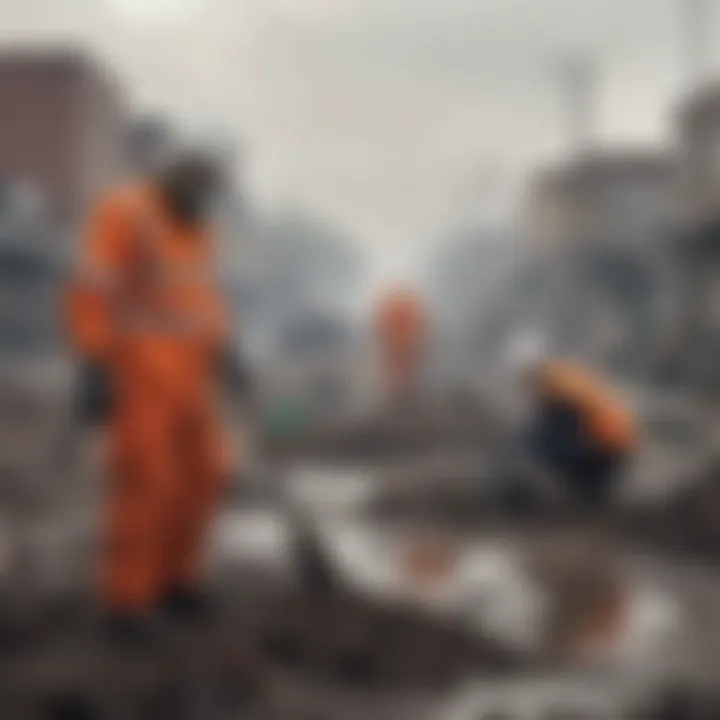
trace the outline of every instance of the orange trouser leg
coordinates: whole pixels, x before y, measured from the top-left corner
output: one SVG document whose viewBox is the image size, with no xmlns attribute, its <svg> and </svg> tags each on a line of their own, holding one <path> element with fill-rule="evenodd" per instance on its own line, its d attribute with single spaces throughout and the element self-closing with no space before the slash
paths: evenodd
<svg viewBox="0 0 720 720">
<path fill-rule="evenodd" d="M 113 429 L 113 447 L 110 470 L 111 480 L 107 512 L 107 544 L 101 567 L 101 594 L 108 608 L 120 611 L 139 611 L 151 607 L 159 598 L 163 590 L 163 568 L 173 495 L 179 482 L 178 466 L 172 440 L 173 408 L 155 398 L 151 399 L 139 394 L 124 405 Z"/>
<path fill-rule="evenodd" d="M 174 497 L 164 573 L 166 585 L 170 587 L 195 583 L 200 577 L 207 532 L 217 509 L 222 482 L 223 439 L 219 425 L 209 412 L 191 413 L 184 418 L 177 437 L 181 474 L 179 490 Z"/>
</svg>

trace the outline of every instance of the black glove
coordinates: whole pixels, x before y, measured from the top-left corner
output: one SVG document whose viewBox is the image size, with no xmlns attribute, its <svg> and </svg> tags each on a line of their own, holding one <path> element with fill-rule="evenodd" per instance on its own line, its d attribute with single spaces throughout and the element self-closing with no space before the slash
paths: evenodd
<svg viewBox="0 0 720 720">
<path fill-rule="evenodd" d="M 75 402 L 77 415 L 83 424 L 92 426 L 106 423 L 110 418 L 114 410 L 114 395 L 109 374 L 106 367 L 102 364 L 97 362 L 84 362 L 80 367 L 77 374 L 75 396 Z"/>
</svg>

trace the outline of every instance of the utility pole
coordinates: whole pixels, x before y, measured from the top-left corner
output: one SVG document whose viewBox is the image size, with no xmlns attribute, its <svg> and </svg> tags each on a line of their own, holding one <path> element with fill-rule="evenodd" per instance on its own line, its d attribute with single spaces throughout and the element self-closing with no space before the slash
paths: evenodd
<svg viewBox="0 0 720 720">
<path fill-rule="evenodd" d="M 558 72 L 565 109 L 567 124 L 567 133 L 572 153 L 578 156 L 586 154 L 592 150 L 595 143 L 595 124 L 597 112 L 596 103 L 598 77 L 597 62 L 588 54 L 577 53 L 565 57 L 560 63 Z"/>
<path fill-rule="evenodd" d="M 708 30 L 709 16 L 709 0 L 681 0 L 682 6 L 682 31 L 684 51 L 684 67 L 686 75 L 686 83 L 691 88 L 701 83 L 707 71 Z"/>
</svg>

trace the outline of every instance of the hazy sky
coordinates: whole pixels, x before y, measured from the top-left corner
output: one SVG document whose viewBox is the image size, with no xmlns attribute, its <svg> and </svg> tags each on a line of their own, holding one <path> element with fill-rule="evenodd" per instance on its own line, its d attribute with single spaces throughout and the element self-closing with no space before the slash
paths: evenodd
<svg viewBox="0 0 720 720">
<path fill-rule="evenodd" d="M 162 106 L 201 118 L 206 114 L 228 124 L 249 147 L 251 185 L 264 202 L 298 202 L 348 228 L 385 268 L 424 250 L 441 229 L 480 204 L 494 181 L 515 187 L 528 169 L 564 150 L 563 122 L 553 70 L 557 56 L 577 47 L 589 47 L 602 59 L 603 77 L 599 130 L 608 141 L 649 144 L 669 137 L 670 109 L 682 79 L 678 0 L 0 0 L 1 34 L 14 39 L 72 38 L 99 51 L 125 80 L 135 99 L 145 107 Z"/>
</svg>

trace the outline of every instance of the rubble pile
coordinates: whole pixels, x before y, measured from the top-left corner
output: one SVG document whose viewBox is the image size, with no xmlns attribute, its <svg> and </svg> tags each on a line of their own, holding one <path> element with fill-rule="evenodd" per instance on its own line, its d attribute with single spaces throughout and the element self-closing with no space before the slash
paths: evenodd
<svg viewBox="0 0 720 720">
<path fill-rule="evenodd" d="M 44 621 L 28 624 L 20 606 L 2 608 L 6 627 L 25 627 L 25 634 L 4 638 L 0 661 L 0 708 L 12 708 L 12 720 L 70 718 L 126 718 L 136 720 L 248 717 L 299 718 L 322 699 L 340 692 L 366 697 L 447 691 L 473 674 L 515 673 L 522 665 L 521 660 L 489 640 L 469 636 L 463 630 L 410 610 L 389 608 L 358 597 L 340 594 L 317 595 L 278 585 L 260 574 L 223 579 L 222 600 L 217 617 L 175 633 L 162 645 L 143 653 L 108 649 L 85 606 L 55 608 L 49 599 L 34 615 Z M 292 707 L 275 708 L 294 687 Z M 343 714 L 328 714 L 326 718 L 342 718 Z"/>
<path fill-rule="evenodd" d="M 236 575 L 225 588 L 219 617 L 176 634 L 167 644 L 146 652 L 110 651 L 81 612 L 49 614 L 42 628 L 10 645 L 4 643 L 0 659 L 0 709 L 11 720 L 222 720 L 245 717 L 260 720 L 358 720 L 372 716 L 380 720 L 439 720 L 457 692 L 481 678 L 484 684 L 525 683 L 543 675 L 528 662 L 489 641 L 409 609 L 376 604 L 359 597 L 340 594 L 312 595 L 295 588 L 281 587 L 262 576 Z M 632 707 L 622 716 L 632 720 L 703 720 L 717 717 L 720 700 L 716 691 L 698 687 L 669 687 L 631 693 Z M 558 700 L 557 717 L 606 718 L 589 706 L 570 715 Z M 521 720 L 522 712 L 500 715 Z M 554 717 L 550 701 L 546 717 Z"/>
<path fill-rule="evenodd" d="M 292 459 L 353 462 L 384 461 L 414 457 L 425 457 L 437 454 L 481 455 L 501 430 L 490 413 L 476 397 L 434 405 L 410 406 L 383 410 L 379 413 L 353 419 L 347 422 L 312 428 L 294 437 L 265 438 L 264 446 L 270 456 Z"/>
<path fill-rule="evenodd" d="M 619 531 L 625 535 L 655 549 L 693 557 L 709 562 L 719 562 L 720 534 L 720 468 L 714 466 L 690 483 L 675 496 L 660 506 L 649 508 L 638 508 L 626 513 L 619 513 L 615 521 L 619 526 Z"/>
</svg>

